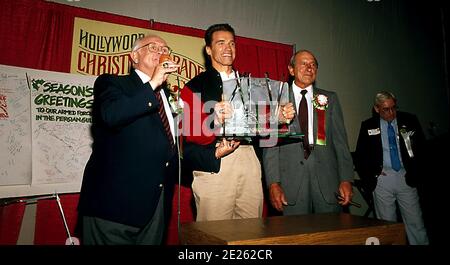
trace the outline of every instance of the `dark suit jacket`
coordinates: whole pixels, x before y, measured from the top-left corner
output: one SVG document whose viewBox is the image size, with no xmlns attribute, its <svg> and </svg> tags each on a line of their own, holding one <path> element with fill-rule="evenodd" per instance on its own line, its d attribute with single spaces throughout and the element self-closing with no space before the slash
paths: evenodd
<svg viewBox="0 0 450 265">
<path fill-rule="evenodd" d="M 94 85 L 93 123 L 91 130 L 93 138 L 92 153 L 85 169 L 82 185 L 79 204 L 80 215 L 97 217 L 135 227 L 142 227 L 152 218 L 160 196 L 162 188 L 160 184 L 164 184 L 165 204 L 166 214 L 168 214 L 172 200 L 174 177 L 178 167 L 176 151 L 171 149 L 158 113 L 159 104 L 149 83 L 143 84 L 136 71 L 127 76 L 118 76 L 106 74 L 99 76 Z"/>
<path fill-rule="evenodd" d="M 369 135 L 368 130 L 380 129 L 380 118 L 378 114 L 362 122 L 358 138 L 355 154 L 355 168 L 363 184 L 368 190 L 372 191 L 376 188 L 377 178 L 381 173 L 383 166 L 383 156 L 381 134 Z M 399 134 L 401 130 L 414 131 L 414 133 L 410 138 L 414 157 L 409 157 L 405 143 L 401 135 L 399 135 L 400 150 L 402 162 L 406 172 L 405 178 L 408 185 L 412 187 L 416 187 L 418 178 L 422 171 L 422 158 L 424 154 L 425 138 L 419 122 L 415 115 L 399 111 L 397 113 L 397 122 Z"/>
<path fill-rule="evenodd" d="M 321 190 L 320 191 L 327 202 L 332 203 L 336 201 L 334 194 L 338 189 L 340 182 L 344 181 L 348 181 L 352 182 L 354 173 L 351 155 L 349 150 L 347 136 L 341 107 L 336 93 L 329 91 L 313 87 L 313 95 L 322 94 L 328 97 L 328 107 L 325 114 L 326 145 L 319 145 L 315 144 L 314 149 L 311 154 L 316 157 L 314 165 Z M 298 197 L 298 193 L 304 183 L 305 173 L 303 146 L 301 142 L 296 143 L 282 144 L 276 146 L 263 149 L 263 158 L 267 186 L 278 181 L 284 190 L 288 203 L 294 203 Z M 318 127 L 317 111 L 313 112 L 313 131 L 314 139 L 317 139 Z M 289 126 L 290 131 L 300 133 L 301 131 L 297 116 Z M 290 102 L 294 102 L 295 106 L 300 103 L 295 101 L 291 85 L 290 90 Z"/>
</svg>

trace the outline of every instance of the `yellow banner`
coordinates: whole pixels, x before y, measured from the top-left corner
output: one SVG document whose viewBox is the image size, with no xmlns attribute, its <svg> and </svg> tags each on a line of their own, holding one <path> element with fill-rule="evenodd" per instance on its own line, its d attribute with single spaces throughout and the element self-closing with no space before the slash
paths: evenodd
<svg viewBox="0 0 450 265">
<path fill-rule="evenodd" d="M 97 76 L 104 73 L 108 73 L 120 75 L 127 75 L 131 66 L 131 62 L 130 53 L 134 42 L 137 38 L 150 34 L 161 36 L 173 50 L 172 57 L 175 62 L 181 65 L 179 71 L 169 76 L 169 83 L 173 86 L 178 85 L 178 79 L 181 87 L 188 81 L 204 70 L 204 60 L 202 52 L 204 46 L 204 42 L 202 38 L 188 36 L 134 27 L 80 18 L 75 18 L 74 26 L 72 50 L 71 65 L 71 73 L 76 73 L 84 75 L 92 75 Z"/>
</svg>

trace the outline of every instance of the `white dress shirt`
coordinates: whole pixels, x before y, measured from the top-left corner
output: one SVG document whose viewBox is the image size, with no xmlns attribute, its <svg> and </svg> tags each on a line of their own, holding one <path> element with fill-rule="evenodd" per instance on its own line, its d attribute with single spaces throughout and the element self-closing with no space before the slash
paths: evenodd
<svg viewBox="0 0 450 265">
<path fill-rule="evenodd" d="M 313 92 L 312 85 L 311 85 L 305 88 L 308 91 L 305 95 L 307 103 L 308 113 L 308 139 L 310 144 L 315 144 L 315 141 L 313 133 L 313 106 L 312 102 L 313 96 Z M 295 99 L 296 107 L 295 105 L 297 113 L 299 113 L 299 105 L 300 101 L 302 98 L 301 90 L 304 90 L 296 85 L 294 81 L 292 85 L 293 87 L 293 91 Z"/>
</svg>

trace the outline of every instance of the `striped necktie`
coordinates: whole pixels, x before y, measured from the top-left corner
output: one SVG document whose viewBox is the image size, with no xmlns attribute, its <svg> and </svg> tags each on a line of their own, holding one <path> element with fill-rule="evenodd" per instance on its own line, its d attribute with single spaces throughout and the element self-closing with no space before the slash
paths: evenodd
<svg viewBox="0 0 450 265">
<path fill-rule="evenodd" d="M 155 93 L 155 95 L 159 103 L 159 107 L 158 112 L 160 117 L 163 124 L 164 129 L 166 133 L 166 135 L 169 141 L 171 148 L 174 148 L 175 146 L 169 123 L 165 110 L 163 101 L 161 96 L 160 89 L 154 91 Z"/>
</svg>

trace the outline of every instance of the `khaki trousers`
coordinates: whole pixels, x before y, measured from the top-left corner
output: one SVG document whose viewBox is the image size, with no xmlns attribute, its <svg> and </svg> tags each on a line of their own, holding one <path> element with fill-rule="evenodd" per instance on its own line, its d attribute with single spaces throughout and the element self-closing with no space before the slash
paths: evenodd
<svg viewBox="0 0 450 265">
<path fill-rule="evenodd" d="M 193 172 L 193 178 L 192 188 L 196 204 L 197 212 L 197 221 L 219 220 L 249 218 L 258 218 L 262 216 L 263 204 L 263 195 L 260 164 L 252 145 L 241 145 L 233 152 L 222 159 L 219 173 L 214 173 L 198 171 Z"/>
</svg>

